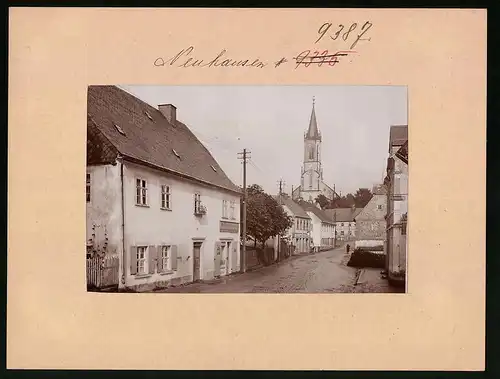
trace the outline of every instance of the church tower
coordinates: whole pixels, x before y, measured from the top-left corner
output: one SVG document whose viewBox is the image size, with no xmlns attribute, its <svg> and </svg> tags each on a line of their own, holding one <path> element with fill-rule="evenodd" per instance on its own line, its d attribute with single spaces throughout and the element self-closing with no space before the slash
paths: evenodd
<svg viewBox="0 0 500 379">
<path fill-rule="evenodd" d="M 321 163 L 321 141 L 322 143 L 321 135 L 318 128 L 315 110 L 315 101 L 313 97 L 312 110 L 308 129 L 304 136 L 304 157 L 303 162 L 301 183 L 302 191 L 307 192 L 315 192 L 320 191 L 320 188 L 323 177 Z"/>
<path fill-rule="evenodd" d="M 327 198 L 332 199 L 335 191 L 323 182 L 323 170 L 321 161 L 322 137 L 318 127 L 315 109 L 315 100 L 313 96 L 313 101 L 311 114 L 307 131 L 304 135 L 304 140 L 303 163 L 301 171 L 301 179 L 300 186 L 294 191 L 292 196 L 296 199 L 300 198 L 306 201 L 313 201 L 321 194 L 325 195 Z"/>
</svg>

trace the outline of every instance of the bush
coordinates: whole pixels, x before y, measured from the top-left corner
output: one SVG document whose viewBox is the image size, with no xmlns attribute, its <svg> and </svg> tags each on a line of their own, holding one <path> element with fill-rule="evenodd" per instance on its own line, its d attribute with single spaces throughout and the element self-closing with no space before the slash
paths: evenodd
<svg viewBox="0 0 500 379">
<path fill-rule="evenodd" d="M 379 250 L 373 250 L 369 251 L 364 248 L 356 248 L 352 254 L 346 266 L 353 267 L 360 267 L 385 268 L 385 254 L 376 253 L 372 251 L 381 251 Z"/>
</svg>

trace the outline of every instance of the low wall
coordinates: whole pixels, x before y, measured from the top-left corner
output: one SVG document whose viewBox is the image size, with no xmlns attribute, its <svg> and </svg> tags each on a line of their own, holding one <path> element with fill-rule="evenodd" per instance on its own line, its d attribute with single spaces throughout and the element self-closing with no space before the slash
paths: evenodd
<svg viewBox="0 0 500 379">
<path fill-rule="evenodd" d="M 363 248 L 382 247 L 384 246 L 384 240 L 357 240 L 355 241 L 354 242 L 354 247 L 356 248 L 360 247 Z"/>
</svg>

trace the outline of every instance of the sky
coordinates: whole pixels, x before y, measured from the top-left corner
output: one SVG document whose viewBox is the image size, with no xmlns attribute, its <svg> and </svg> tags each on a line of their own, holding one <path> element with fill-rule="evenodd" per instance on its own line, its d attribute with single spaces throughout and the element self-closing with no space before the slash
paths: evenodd
<svg viewBox="0 0 500 379">
<path fill-rule="evenodd" d="M 324 182 L 342 194 L 353 193 L 359 188 L 370 188 L 383 180 L 388 151 L 389 126 L 407 124 L 407 87 L 403 86 L 174 86 L 137 86 L 121 85 L 120 87 L 154 107 L 160 104 L 170 103 L 177 107 L 177 118 L 188 126 L 208 149 L 231 180 L 238 185 L 242 185 L 243 169 L 237 154 L 245 148 L 252 153 L 247 168 L 247 185 L 258 184 L 268 193 L 277 194 L 279 186 L 278 182 L 283 179 L 285 192 L 289 193 L 300 184 L 300 177 L 304 154 L 304 134 L 308 128 L 314 96 L 317 123 L 322 136 L 322 162 Z"/>
</svg>

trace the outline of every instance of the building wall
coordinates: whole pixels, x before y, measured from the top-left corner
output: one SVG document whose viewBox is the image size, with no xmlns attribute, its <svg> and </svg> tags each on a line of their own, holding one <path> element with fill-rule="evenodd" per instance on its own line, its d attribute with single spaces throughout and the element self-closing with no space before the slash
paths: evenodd
<svg viewBox="0 0 500 379">
<path fill-rule="evenodd" d="M 385 217 L 387 210 L 387 194 L 375 194 L 372 198 L 356 218 L 356 246 L 360 246 L 363 244 L 362 240 L 376 241 L 380 240 L 382 245 L 386 237 L 386 222 Z"/>
<path fill-rule="evenodd" d="M 131 164 L 126 164 L 125 169 L 125 202 L 126 230 L 125 239 L 127 247 L 146 245 L 158 246 L 164 244 L 177 246 L 177 269 L 167 275 L 155 274 L 141 278 L 130 274 L 130 264 L 125 265 L 127 271 L 126 280 L 128 285 L 142 285 L 157 281 L 174 280 L 178 282 L 188 282 L 193 280 L 193 243 L 197 241 L 202 242 L 200 262 L 200 279 L 209 280 L 214 278 L 216 242 L 225 241 L 230 241 L 237 251 L 224 252 L 222 257 L 225 261 L 221 268 L 221 275 L 228 274 L 239 270 L 239 247 L 240 198 L 234 194 L 185 180 L 154 170 Z M 234 215 L 232 220 L 223 220 L 237 223 L 236 233 L 220 232 L 220 224 L 223 214 L 223 200 L 234 201 Z M 135 202 L 136 190 L 136 178 L 147 179 L 148 186 L 149 207 L 137 206 Z M 160 204 L 162 183 L 171 186 L 171 210 L 162 210 Z M 194 193 L 199 193 L 201 197 L 201 203 L 207 208 L 207 213 L 201 217 L 194 215 Z M 127 256 L 126 262 L 130 262 L 130 252 Z"/>
<path fill-rule="evenodd" d="M 354 222 L 346 222 L 348 221 L 342 222 L 338 221 L 337 223 L 336 221 L 337 239 L 340 240 L 351 240 L 355 238 L 356 234 L 356 223 Z"/>
<path fill-rule="evenodd" d="M 90 201 L 86 203 L 86 232 L 87 248 L 89 252 L 94 252 L 100 255 L 112 256 L 121 254 L 122 250 L 121 205 L 121 191 L 120 166 L 118 165 L 109 165 L 87 166 L 87 172 L 90 176 Z"/>
<path fill-rule="evenodd" d="M 197 241 L 201 242 L 200 265 L 200 279 L 207 280 L 214 278 L 216 242 L 225 241 L 231 242 L 230 251 L 222 251 L 221 256 L 222 260 L 220 274 L 225 275 L 239 270 L 240 260 L 239 228 L 240 200 L 238 195 L 189 181 L 155 170 L 125 162 L 124 169 L 125 241 L 125 254 L 120 254 L 120 279 L 124 273 L 125 284 L 119 285 L 149 290 L 152 286 L 163 286 L 193 281 L 193 243 Z M 91 225 L 98 224 L 108 231 L 109 244 L 116 252 L 121 253 L 121 194 L 120 165 L 88 167 L 93 176 L 93 183 L 91 205 L 87 204 L 87 235 L 91 234 Z M 155 248 L 159 248 L 163 245 L 176 246 L 175 268 L 166 273 L 158 273 L 156 265 L 149 266 L 149 260 L 158 258 L 156 254 L 150 254 Z M 137 246 L 147 246 L 147 275 L 135 275 L 131 273 L 132 254 Z M 147 180 L 148 206 L 136 205 L 136 178 Z M 161 210 L 161 184 L 169 185 L 171 189 L 171 210 Z M 194 192 L 200 193 L 202 203 L 208 212 L 202 217 L 194 216 Z M 223 219 L 223 200 L 234 201 L 234 219 Z M 220 231 L 220 221 L 231 222 L 235 227 L 234 232 Z"/>
<path fill-rule="evenodd" d="M 406 236 L 402 235 L 401 224 L 401 219 L 402 215 L 408 212 L 408 166 L 395 156 L 394 170 L 391 173 L 391 177 L 389 193 L 389 201 L 387 222 L 388 234 L 387 248 L 388 260 L 388 269 L 389 273 L 396 273 L 402 270 L 406 270 L 407 240 Z"/>
<path fill-rule="evenodd" d="M 323 249 L 328 249 L 334 247 L 335 241 L 335 224 L 326 223 L 322 223 L 321 240 L 321 245 Z"/>
<path fill-rule="evenodd" d="M 322 223 L 321 221 L 313 212 L 307 211 L 307 213 L 311 219 L 312 223 L 312 229 L 311 234 L 314 247 L 321 247 L 322 229 Z"/>
</svg>

